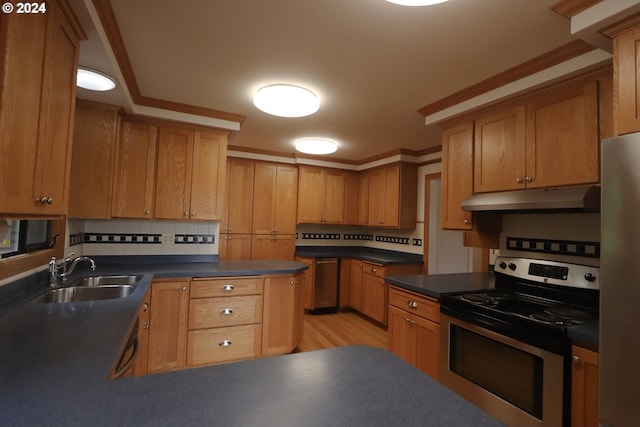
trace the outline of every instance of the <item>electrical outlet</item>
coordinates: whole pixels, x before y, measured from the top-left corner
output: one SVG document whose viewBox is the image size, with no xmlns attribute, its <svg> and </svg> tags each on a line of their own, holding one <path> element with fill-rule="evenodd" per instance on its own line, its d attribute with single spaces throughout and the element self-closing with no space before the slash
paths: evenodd
<svg viewBox="0 0 640 427">
<path fill-rule="evenodd" d="M 173 243 L 175 238 L 174 234 L 167 233 L 163 233 L 162 236 L 162 243 L 166 243 L 168 244 Z"/>
</svg>

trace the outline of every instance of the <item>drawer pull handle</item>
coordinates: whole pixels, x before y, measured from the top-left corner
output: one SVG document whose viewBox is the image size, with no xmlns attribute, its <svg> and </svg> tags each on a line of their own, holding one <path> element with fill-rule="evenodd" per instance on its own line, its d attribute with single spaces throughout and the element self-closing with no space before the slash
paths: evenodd
<svg viewBox="0 0 640 427">
<path fill-rule="evenodd" d="M 229 315 L 233 313 L 233 310 L 229 308 L 225 308 L 225 309 L 220 310 L 220 313 L 224 315 Z"/>
<path fill-rule="evenodd" d="M 371 268 L 371 272 L 374 273 L 378 272 L 377 271 L 377 269 L 375 268 Z"/>
<path fill-rule="evenodd" d="M 219 344 L 220 347 L 228 347 L 232 345 L 232 342 L 229 340 L 222 340 L 224 341 L 220 341 Z"/>
<path fill-rule="evenodd" d="M 407 303 L 407 305 L 411 308 L 418 308 L 418 303 L 415 301 L 409 300 Z"/>
<path fill-rule="evenodd" d="M 222 290 L 225 291 L 232 291 L 234 289 L 234 285 L 230 284 L 229 284 L 222 286 Z"/>
</svg>

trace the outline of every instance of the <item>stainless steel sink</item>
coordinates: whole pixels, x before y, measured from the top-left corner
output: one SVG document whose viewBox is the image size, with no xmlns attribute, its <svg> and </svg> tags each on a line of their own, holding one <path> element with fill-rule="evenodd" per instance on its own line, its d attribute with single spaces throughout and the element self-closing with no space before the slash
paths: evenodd
<svg viewBox="0 0 640 427">
<path fill-rule="evenodd" d="M 133 285 L 140 281 L 142 277 L 141 275 L 103 275 L 99 276 L 92 276 L 83 278 L 76 281 L 71 286 L 84 287 L 91 287 L 109 285 Z"/>
<path fill-rule="evenodd" d="M 39 303 L 64 303 L 103 300 L 127 297 L 135 291 L 136 286 L 129 284 L 107 284 L 109 285 L 89 286 L 74 286 L 52 289 L 33 299 L 32 302 Z"/>
</svg>

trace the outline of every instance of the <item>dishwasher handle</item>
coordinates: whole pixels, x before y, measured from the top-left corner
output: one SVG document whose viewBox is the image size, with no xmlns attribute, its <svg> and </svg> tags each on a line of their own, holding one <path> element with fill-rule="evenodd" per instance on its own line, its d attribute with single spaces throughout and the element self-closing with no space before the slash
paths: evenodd
<svg viewBox="0 0 640 427">
<path fill-rule="evenodd" d="M 316 261 L 316 265 L 327 264 L 336 264 L 338 263 L 338 259 L 336 258 L 323 258 L 321 259 L 317 259 Z"/>
</svg>

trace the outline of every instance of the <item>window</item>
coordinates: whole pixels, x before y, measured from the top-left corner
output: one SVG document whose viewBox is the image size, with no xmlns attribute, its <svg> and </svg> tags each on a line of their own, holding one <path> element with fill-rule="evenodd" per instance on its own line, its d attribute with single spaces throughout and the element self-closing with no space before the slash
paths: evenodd
<svg viewBox="0 0 640 427">
<path fill-rule="evenodd" d="M 0 258 L 6 258 L 20 254 L 50 247 L 50 237 L 51 221 L 47 220 L 0 220 Z"/>
</svg>

